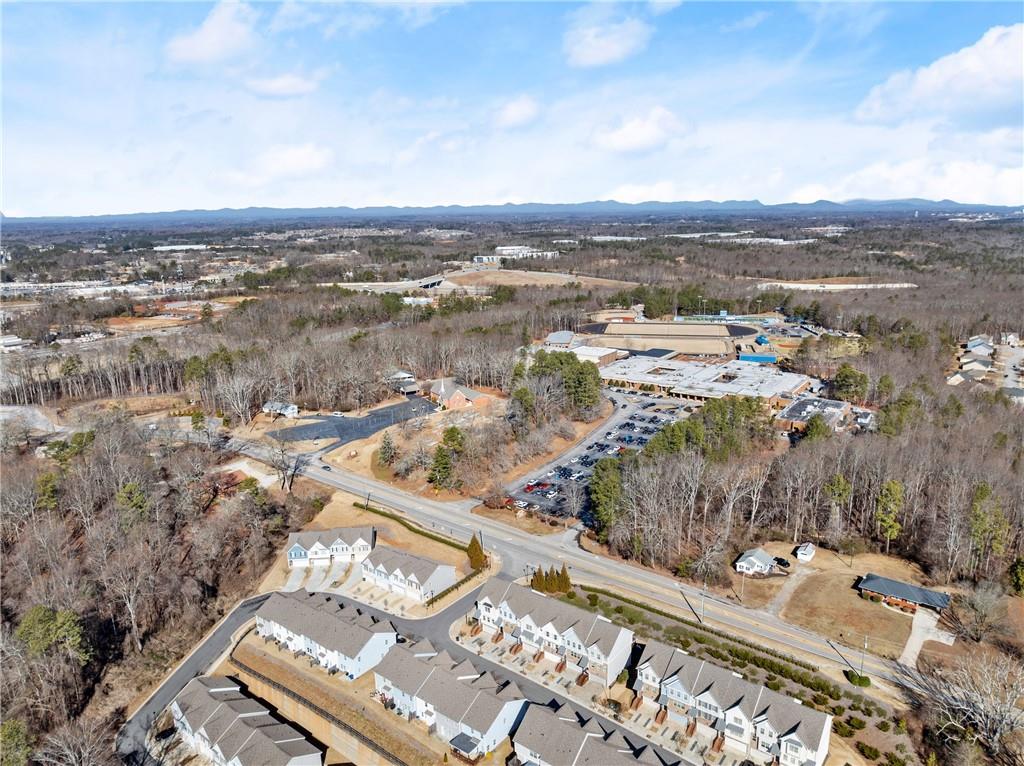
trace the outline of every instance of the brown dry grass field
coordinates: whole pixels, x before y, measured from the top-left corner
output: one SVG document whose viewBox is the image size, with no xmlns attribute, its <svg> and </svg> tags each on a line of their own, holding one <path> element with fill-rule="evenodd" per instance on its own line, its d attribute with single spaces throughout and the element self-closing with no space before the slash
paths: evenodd
<svg viewBox="0 0 1024 766">
<path fill-rule="evenodd" d="M 530 516 L 525 515 L 520 518 L 516 518 L 516 509 L 493 509 L 481 504 L 472 509 L 472 513 L 514 527 L 531 534 L 538 535 L 548 535 L 564 531 L 563 523 L 559 522 L 556 526 L 552 526 L 536 515 Z"/>
<path fill-rule="evenodd" d="M 781 616 L 788 621 L 848 644 L 858 644 L 867 634 L 871 652 L 890 658 L 898 657 L 911 632 L 912 616 L 861 598 L 853 586 L 859 577 L 869 572 L 918 585 L 925 585 L 925 578 L 919 566 L 895 557 L 878 554 L 860 554 L 855 557 L 851 569 L 848 557 L 841 558 L 830 551 L 819 549 L 813 561 L 808 564 L 793 564 L 817 570 L 802 581 L 782 607 Z"/>
<path fill-rule="evenodd" d="M 595 277 L 546 272 L 493 269 L 486 270 L 467 271 L 450 274 L 445 277 L 446 280 L 461 286 L 497 286 L 501 285 L 518 286 L 560 286 L 571 283 L 579 283 L 584 287 L 621 289 L 635 286 L 636 283 Z"/>
</svg>

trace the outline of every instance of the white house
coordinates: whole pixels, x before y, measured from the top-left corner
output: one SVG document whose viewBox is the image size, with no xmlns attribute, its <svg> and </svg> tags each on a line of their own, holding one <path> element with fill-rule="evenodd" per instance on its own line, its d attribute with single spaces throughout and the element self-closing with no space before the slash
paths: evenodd
<svg viewBox="0 0 1024 766">
<path fill-rule="evenodd" d="M 295 404 L 282 402 L 268 401 L 262 406 L 262 413 L 292 418 L 297 418 L 299 415 L 299 407 Z"/>
<path fill-rule="evenodd" d="M 827 758 L 832 716 L 804 706 L 797 700 L 745 680 L 737 674 L 655 641 L 648 641 L 637 664 L 636 691 L 661 707 L 674 722 L 694 728 L 699 733 L 754 760 L 769 762 L 775 759 L 783 766 L 822 766 Z"/>
<path fill-rule="evenodd" d="M 775 565 L 773 557 L 761 548 L 754 548 L 746 551 L 738 558 L 734 565 L 737 572 L 745 574 L 767 574 L 773 571 Z"/>
<path fill-rule="evenodd" d="M 661 766 L 662 762 L 648 745 L 639 741 L 636 746 L 618 730 L 605 730 L 588 711 L 573 710 L 567 703 L 555 708 L 532 703 L 512 738 L 516 758 L 522 766 L 635 766 L 642 764 Z"/>
<path fill-rule="evenodd" d="M 335 561 L 348 561 L 361 562 L 372 551 L 376 541 L 376 529 L 371 526 L 302 531 L 290 534 L 286 548 L 289 567 L 328 566 Z"/>
<path fill-rule="evenodd" d="M 324 754 L 292 726 L 275 718 L 263 704 L 243 693 L 238 683 L 227 677 L 200 676 L 191 680 L 170 704 L 169 708 L 176 728 L 183 742 L 201 757 L 219 766 L 321 766 Z"/>
<path fill-rule="evenodd" d="M 400 550 L 384 547 L 377 547 L 362 561 L 362 580 L 389 591 L 421 603 L 442 592 L 457 583 L 457 574 L 454 566 L 440 563 L 427 558 L 410 554 Z"/>
<path fill-rule="evenodd" d="M 511 681 L 502 681 L 488 673 L 481 673 L 468 660 L 456 661 L 445 652 L 438 654 L 428 644 L 422 652 L 417 644 L 393 647 L 374 670 L 375 689 L 381 701 L 408 719 L 422 721 L 431 733 L 449 744 L 456 753 L 467 759 L 472 760 L 492 752 L 520 720 L 527 702 L 521 690 Z"/>
<path fill-rule="evenodd" d="M 377 665 L 397 640 L 397 632 L 390 622 L 378 621 L 350 606 L 339 603 L 329 595 L 321 593 L 310 594 L 301 591 L 287 594 L 275 593 L 256 612 L 256 633 L 268 641 L 274 641 L 289 651 L 302 653 L 331 673 L 340 673 L 350 679 L 357 678 Z"/>
<path fill-rule="evenodd" d="M 797 548 L 796 556 L 798 560 L 803 563 L 806 563 L 810 561 L 814 558 L 816 552 L 816 548 L 814 544 L 810 542 L 805 542 Z"/>
<path fill-rule="evenodd" d="M 548 659 L 574 669 L 588 678 L 595 677 L 606 686 L 610 686 L 625 667 L 631 652 L 633 637 L 632 631 L 614 624 L 604 617 L 547 597 L 521 585 L 492 578 L 483 588 L 478 596 L 475 615 L 485 629 L 509 639 L 535 652 L 542 651 Z"/>
</svg>

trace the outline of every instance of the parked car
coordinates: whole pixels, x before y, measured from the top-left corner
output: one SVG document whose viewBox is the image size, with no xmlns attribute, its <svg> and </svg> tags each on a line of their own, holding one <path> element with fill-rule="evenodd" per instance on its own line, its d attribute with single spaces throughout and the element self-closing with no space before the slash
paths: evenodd
<svg viewBox="0 0 1024 766">
<path fill-rule="evenodd" d="M 514 502 L 515 507 L 522 509 L 526 509 L 528 507 L 528 503 L 523 500 L 518 500 Z"/>
<path fill-rule="evenodd" d="M 788 569 L 791 565 L 790 561 L 782 557 L 774 557 L 775 564 L 783 568 Z"/>
<path fill-rule="evenodd" d="M 322 464 L 322 470 L 326 471 L 330 472 L 333 468 L 329 465 L 324 464 L 323 466 Z"/>
</svg>

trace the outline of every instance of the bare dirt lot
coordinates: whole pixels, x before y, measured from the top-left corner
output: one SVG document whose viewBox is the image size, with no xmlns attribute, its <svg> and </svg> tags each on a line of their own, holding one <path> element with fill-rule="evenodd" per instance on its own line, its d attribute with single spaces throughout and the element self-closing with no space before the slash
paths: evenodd
<svg viewBox="0 0 1024 766">
<path fill-rule="evenodd" d="M 636 283 L 595 277 L 547 272 L 495 269 L 491 270 L 466 271 L 447 275 L 445 280 L 461 286 L 497 286 L 501 285 L 518 286 L 562 286 L 572 283 L 579 283 L 585 288 L 589 287 L 618 289 L 635 286 Z"/>
</svg>

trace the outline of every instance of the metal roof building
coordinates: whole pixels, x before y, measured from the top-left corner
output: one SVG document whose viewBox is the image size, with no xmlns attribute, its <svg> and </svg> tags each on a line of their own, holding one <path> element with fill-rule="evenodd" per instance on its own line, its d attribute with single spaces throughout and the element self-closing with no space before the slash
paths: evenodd
<svg viewBox="0 0 1024 766">
<path fill-rule="evenodd" d="M 868 573 L 862 577 L 857 587 L 863 591 L 901 600 L 921 606 L 926 606 L 940 611 L 948 607 L 950 603 L 950 597 L 946 594 L 912 585 L 874 574 Z"/>
</svg>

